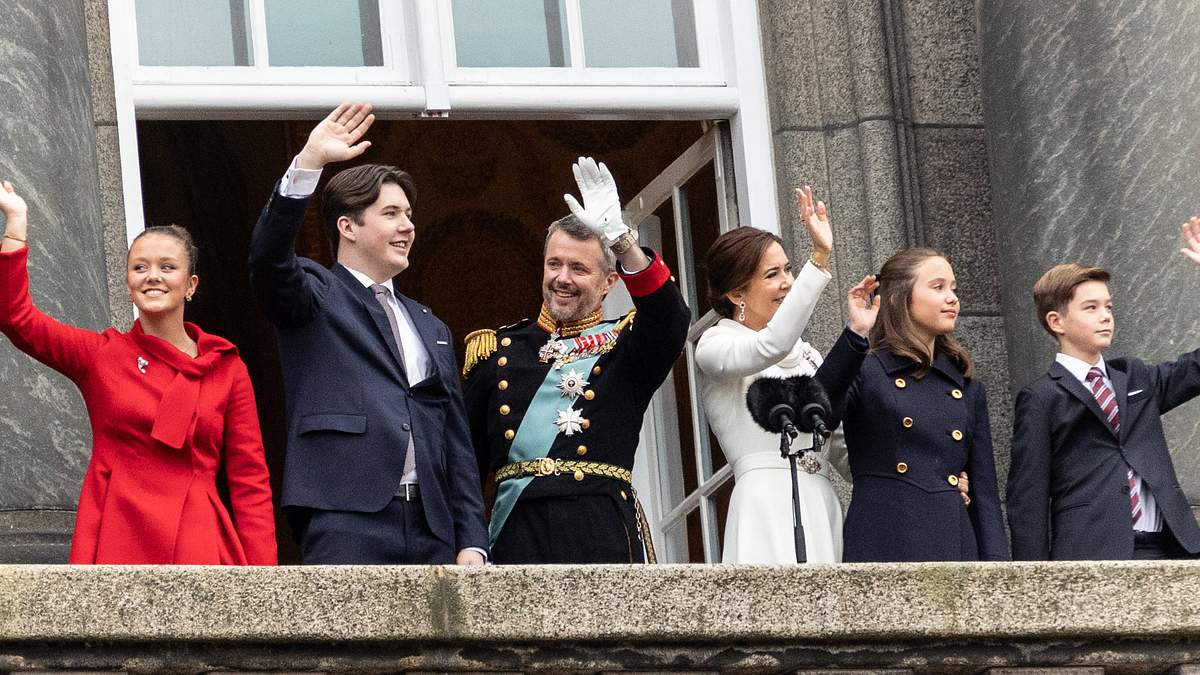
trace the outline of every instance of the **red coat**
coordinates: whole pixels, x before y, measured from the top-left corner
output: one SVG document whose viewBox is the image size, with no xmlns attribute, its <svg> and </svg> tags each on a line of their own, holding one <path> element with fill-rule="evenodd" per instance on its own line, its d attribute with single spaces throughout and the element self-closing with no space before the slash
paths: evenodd
<svg viewBox="0 0 1200 675">
<path fill-rule="evenodd" d="M 93 452 L 82 487 L 70 555 L 70 563 L 167 564 L 277 564 L 272 502 L 254 395 L 245 366 L 232 343 L 185 323 L 187 332 L 199 346 L 194 360 L 167 342 L 144 333 L 138 321 L 127 334 L 110 328 L 100 333 L 64 325 L 38 310 L 29 298 L 26 248 L 0 255 L 0 330 L 21 350 L 66 375 L 80 388 L 88 410 L 93 434 Z M 218 493 L 215 478 L 224 461 L 233 513 L 231 518 Z"/>
</svg>

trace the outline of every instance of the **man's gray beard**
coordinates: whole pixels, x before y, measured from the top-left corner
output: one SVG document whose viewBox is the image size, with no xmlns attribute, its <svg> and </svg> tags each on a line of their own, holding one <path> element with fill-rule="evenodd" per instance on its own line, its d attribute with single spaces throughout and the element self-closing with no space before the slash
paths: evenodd
<svg viewBox="0 0 1200 675">
<path fill-rule="evenodd" d="M 546 303 L 548 314 L 557 322 L 564 324 L 568 324 L 582 319 L 597 310 L 599 306 L 591 308 L 582 307 L 570 316 L 558 316 L 557 311 L 551 303 L 547 301 Z"/>
</svg>

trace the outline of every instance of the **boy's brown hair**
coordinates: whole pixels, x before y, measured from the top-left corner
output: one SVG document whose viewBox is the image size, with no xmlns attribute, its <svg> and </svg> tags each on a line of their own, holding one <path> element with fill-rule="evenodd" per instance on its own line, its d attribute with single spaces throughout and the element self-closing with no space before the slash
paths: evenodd
<svg viewBox="0 0 1200 675">
<path fill-rule="evenodd" d="M 1051 330 L 1046 318 L 1047 314 L 1052 311 L 1062 314 L 1066 312 L 1078 286 L 1089 281 L 1099 281 L 1107 284 L 1110 279 L 1109 272 L 1099 267 L 1087 267 L 1074 263 L 1055 265 L 1045 272 L 1035 284 L 1033 290 L 1034 301 L 1042 327 L 1054 338 L 1059 336 Z"/>
<path fill-rule="evenodd" d="M 336 223 L 342 215 L 350 217 L 356 224 L 361 224 L 362 213 L 378 199 L 383 183 L 393 183 L 399 185 L 412 207 L 415 201 L 415 188 L 412 176 L 394 166 L 371 164 L 366 164 L 339 171 L 328 183 L 324 189 L 321 208 L 322 226 L 334 257 L 337 256 L 340 238 Z"/>
</svg>

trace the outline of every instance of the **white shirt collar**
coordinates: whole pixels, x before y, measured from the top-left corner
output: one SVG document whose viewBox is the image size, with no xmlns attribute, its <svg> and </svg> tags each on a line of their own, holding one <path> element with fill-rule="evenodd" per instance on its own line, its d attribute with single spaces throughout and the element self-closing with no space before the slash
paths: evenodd
<svg viewBox="0 0 1200 675">
<path fill-rule="evenodd" d="M 343 265 L 363 286 L 369 288 L 376 283 L 367 275 L 359 271 L 344 265 Z M 388 289 L 389 292 L 395 295 L 392 279 L 388 279 L 380 284 L 381 285 Z"/>
<path fill-rule="evenodd" d="M 1081 382 L 1086 382 L 1086 377 L 1091 368 L 1098 367 L 1104 375 L 1106 379 L 1108 378 L 1106 366 L 1102 354 L 1096 364 L 1089 364 L 1082 360 L 1064 353 L 1060 352 L 1056 354 L 1056 361 L 1062 365 L 1077 379 Z"/>
</svg>

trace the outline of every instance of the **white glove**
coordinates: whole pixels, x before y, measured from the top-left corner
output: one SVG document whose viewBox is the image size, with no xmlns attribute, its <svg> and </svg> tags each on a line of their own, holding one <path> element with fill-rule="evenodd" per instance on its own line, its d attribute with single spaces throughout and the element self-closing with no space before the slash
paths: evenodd
<svg viewBox="0 0 1200 675">
<path fill-rule="evenodd" d="M 606 246 L 611 246 L 631 229 L 622 221 L 620 200 L 614 180 L 607 167 L 603 163 L 597 164 L 591 157 L 580 157 L 572 167 L 575 178 L 583 199 L 584 207 L 570 194 L 564 195 L 564 199 L 573 214 L 587 227 L 601 237 Z"/>
</svg>

